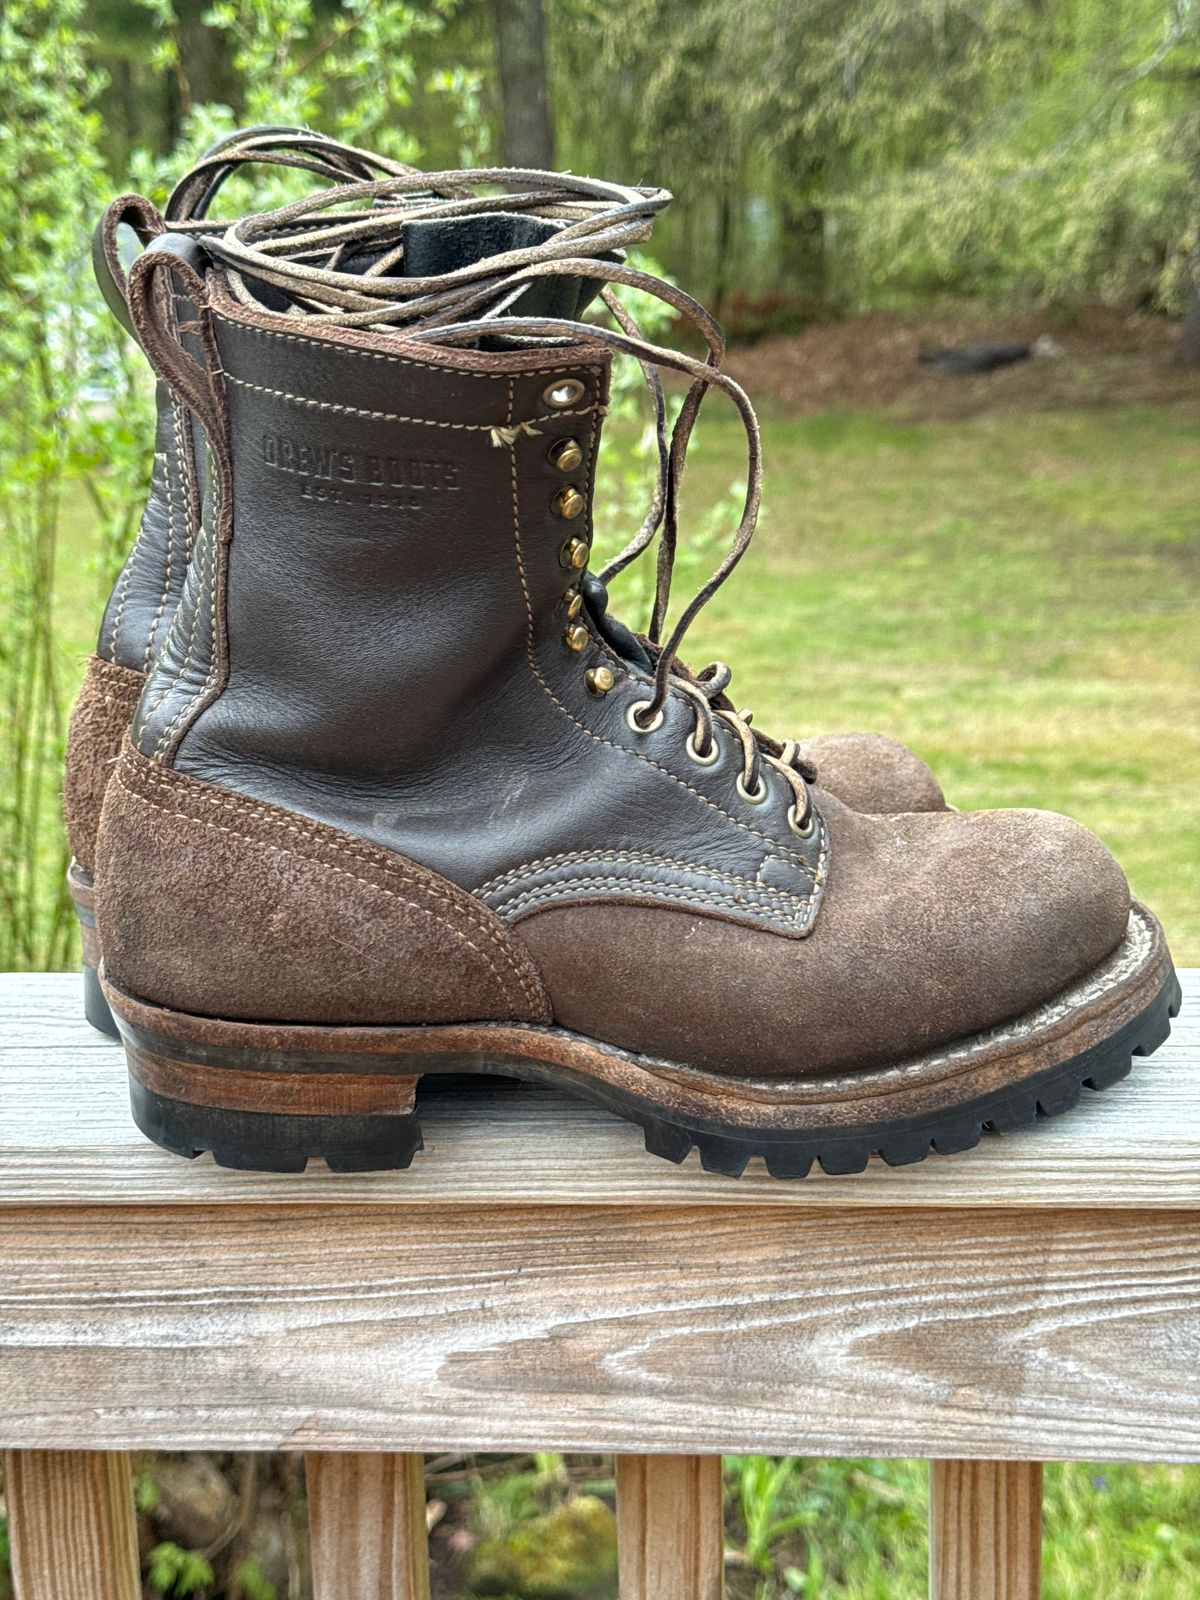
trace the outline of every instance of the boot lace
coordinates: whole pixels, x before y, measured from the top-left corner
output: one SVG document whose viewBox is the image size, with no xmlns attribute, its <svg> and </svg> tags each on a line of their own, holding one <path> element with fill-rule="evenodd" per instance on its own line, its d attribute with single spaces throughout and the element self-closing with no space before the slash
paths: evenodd
<svg viewBox="0 0 1200 1600">
<path fill-rule="evenodd" d="M 767 799 L 764 765 L 779 771 L 792 791 L 788 825 L 802 838 L 815 828 L 810 786 L 817 772 L 800 758 L 797 741 L 775 741 L 751 726 L 751 713 L 737 710 L 726 696 L 731 670 L 719 661 L 693 675 L 678 659 L 682 643 L 695 618 L 741 562 L 754 534 L 762 488 L 761 436 L 753 406 L 742 387 L 722 369 L 726 341 L 718 323 L 695 298 L 659 277 L 626 264 L 624 251 L 645 240 L 671 196 L 665 189 L 629 187 L 572 175 L 510 168 L 416 172 L 331 140 L 315 162 L 308 151 L 302 162 L 333 184 L 280 209 L 246 216 L 227 225 L 183 221 L 224 269 L 233 297 L 259 311 L 265 309 L 255 286 L 267 284 L 290 312 L 329 326 L 401 331 L 410 341 L 453 347 L 499 337 L 510 343 L 599 342 L 638 361 L 652 398 L 657 445 L 656 482 L 647 514 L 631 540 L 599 575 L 606 583 L 658 539 L 655 596 L 646 641 L 653 668 L 652 694 L 629 708 L 629 725 L 645 734 L 660 726 L 671 690 L 685 697 L 695 718 L 686 753 L 701 766 L 716 761 L 716 723 L 727 727 L 740 743 L 742 766 L 737 792 L 751 805 Z M 678 537 L 678 510 L 687 450 L 703 400 L 713 388 L 725 394 L 737 411 L 746 436 L 747 466 L 744 505 L 724 556 L 664 637 Z M 542 243 L 501 252 L 437 276 L 400 277 L 407 223 L 474 216 L 498 208 L 558 224 Z M 562 276 L 594 281 L 614 326 L 562 317 L 512 314 L 512 308 L 533 283 Z M 703 359 L 649 340 L 615 291 L 633 289 L 659 300 L 699 334 L 707 350 Z M 674 423 L 669 426 L 661 369 L 679 371 L 689 383 Z M 222 149 L 214 163 L 272 159 L 271 151 L 260 146 L 251 153 Z M 302 165 L 300 154 L 284 145 L 286 164 Z M 366 252 L 372 259 L 363 269 L 351 265 Z"/>
</svg>

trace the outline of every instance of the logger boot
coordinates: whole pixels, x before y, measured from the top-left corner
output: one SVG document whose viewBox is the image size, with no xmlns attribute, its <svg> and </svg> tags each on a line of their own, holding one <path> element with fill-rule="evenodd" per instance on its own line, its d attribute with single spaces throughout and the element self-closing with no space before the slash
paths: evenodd
<svg viewBox="0 0 1200 1600">
<path fill-rule="evenodd" d="M 734 1174 L 757 1154 L 777 1176 L 861 1169 L 874 1151 L 895 1164 L 975 1144 L 983 1127 L 1013 1128 L 1116 1079 L 1165 1036 L 1178 992 L 1161 931 L 1100 842 L 1065 817 L 1027 811 L 862 816 L 811 784 L 795 745 L 765 739 L 722 704 L 725 672 L 683 673 L 676 654 L 690 619 L 747 547 L 758 499 L 757 430 L 746 396 L 715 366 L 570 318 L 503 316 L 388 331 L 390 284 L 329 268 L 282 312 L 152 252 L 131 273 L 131 303 L 144 348 L 206 430 L 213 481 L 182 601 L 147 682 L 103 810 L 97 858 L 105 991 L 125 1038 L 135 1120 L 161 1146 L 234 1166 L 297 1170 L 315 1155 L 342 1169 L 405 1166 L 420 1143 L 413 1096 L 423 1074 L 482 1070 L 562 1085 L 641 1125 L 652 1152 Z M 728 556 L 664 641 L 652 648 L 612 619 L 588 576 L 592 485 L 613 347 L 683 371 L 695 394 L 715 386 L 739 409 L 749 444 L 748 498 Z M 201 364 L 180 348 L 156 289 L 169 273 L 196 307 Z M 570 265 L 643 290 L 655 282 L 627 267 Z M 609 190 L 562 179 L 561 205 Z M 481 302 L 501 305 L 511 280 L 491 277 Z M 706 324 L 693 301 L 664 287 L 670 305 Z M 302 315 L 320 287 L 330 315 Z"/>
<path fill-rule="evenodd" d="M 203 433 L 161 380 L 156 390 L 156 428 L 153 476 L 137 538 L 114 585 L 72 714 L 66 750 L 63 805 L 72 859 L 67 881 L 82 932 L 85 1013 L 94 1026 L 116 1038 L 117 1031 L 97 979 L 100 949 L 95 917 L 95 843 L 104 791 L 130 726 L 148 671 L 173 622 L 198 530 L 201 476 L 206 452 Z M 97 280 L 113 314 L 131 336 L 125 275 L 118 251 L 118 229 L 131 228 L 144 247 L 170 249 L 197 264 L 203 259 L 192 239 L 228 176 L 250 164 L 302 166 L 327 181 L 361 180 L 412 170 L 299 128 L 246 129 L 215 145 L 178 184 L 163 214 L 141 196 L 124 195 L 109 207 L 97 231 L 94 252 Z M 800 741 L 801 757 L 820 772 L 823 784 L 856 811 L 889 813 L 941 809 L 946 802 L 930 766 L 900 742 L 875 733 L 826 734 Z M 496 246 L 486 213 L 478 222 L 479 255 Z M 424 262 L 425 273 L 451 263 Z"/>
</svg>

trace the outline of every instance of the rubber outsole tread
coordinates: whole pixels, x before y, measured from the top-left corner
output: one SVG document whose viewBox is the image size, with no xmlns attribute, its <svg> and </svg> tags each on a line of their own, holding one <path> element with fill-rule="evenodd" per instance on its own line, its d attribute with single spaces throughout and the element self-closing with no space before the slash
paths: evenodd
<svg viewBox="0 0 1200 1600">
<path fill-rule="evenodd" d="M 1129 1075 L 1134 1058 L 1149 1055 L 1165 1041 L 1182 999 L 1174 976 L 1144 1012 L 1118 1034 L 1052 1070 L 1042 1082 L 1023 1082 L 967 1107 L 960 1105 L 905 1125 L 824 1134 L 743 1133 L 683 1122 L 641 1105 L 616 1105 L 610 1096 L 604 1103 L 642 1128 L 648 1153 L 680 1165 L 696 1148 L 703 1171 L 732 1178 L 741 1177 L 753 1159 L 761 1159 L 772 1178 L 802 1180 L 816 1163 L 827 1176 L 861 1173 L 876 1155 L 892 1168 L 920 1163 L 931 1153 L 954 1155 L 975 1148 L 987 1133 L 1005 1135 L 1074 1108 L 1086 1088 L 1099 1093 Z M 423 1145 L 417 1113 L 371 1118 L 290 1116 L 270 1113 L 224 1111 L 163 1099 L 130 1078 L 134 1119 L 145 1134 L 163 1148 L 190 1159 L 210 1150 L 217 1165 L 235 1169 L 299 1173 L 315 1158 L 339 1173 L 406 1169 Z"/>
</svg>

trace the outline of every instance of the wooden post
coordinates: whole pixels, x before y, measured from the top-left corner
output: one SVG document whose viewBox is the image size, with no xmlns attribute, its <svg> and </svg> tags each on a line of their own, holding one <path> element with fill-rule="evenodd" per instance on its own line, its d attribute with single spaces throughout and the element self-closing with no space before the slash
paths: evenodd
<svg viewBox="0 0 1200 1600">
<path fill-rule="evenodd" d="M 378 1453 L 311 1453 L 305 1456 L 314 1600 L 429 1600 L 429 1573 L 424 1484 L 424 1457 L 419 1454 Z"/>
<path fill-rule="evenodd" d="M 720 1600 L 724 1593 L 724 1544 L 722 1465 L 720 1456 L 666 1455 L 617 1455 L 616 1464 L 620 1600 Z"/>
<path fill-rule="evenodd" d="M 15 1600 L 139 1600 L 142 1593 L 129 1455 L 123 1452 L 8 1450 L 3 1459 Z"/>
<path fill-rule="evenodd" d="M 1042 1468 L 1040 1463 L 947 1460 L 931 1462 L 930 1527 L 930 1600 L 1037 1600 L 1041 1593 Z"/>
</svg>

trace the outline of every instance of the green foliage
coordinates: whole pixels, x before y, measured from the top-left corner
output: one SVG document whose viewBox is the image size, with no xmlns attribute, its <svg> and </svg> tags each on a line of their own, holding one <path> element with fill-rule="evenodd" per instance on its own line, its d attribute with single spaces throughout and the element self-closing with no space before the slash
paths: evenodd
<svg viewBox="0 0 1200 1600">
<path fill-rule="evenodd" d="M 278 1600 L 278 1590 L 264 1575 L 261 1565 L 257 1559 L 252 1558 L 239 1563 L 233 1575 L 232 1586 L 234 1593 L 240 1593 L 244 1600 Z"/>
<path fill-rule="evenodd" d="M 547 1513 L 517 1523 L 505 1533 L 485 1538 L 475 1547 L 467 1564 L 467 1580 L 471 1593 L 481 1596 L 519 1596 L 523 1600 L 582 1600 L 611 1593 L 617 1566 L 616 1522 L 610 1507 L 594 1496 L 582 1495 L 568 1500 Z"/>
<path fill-rule="evenodd" d="M 193 1597 L 203 1600 L 204 1591 L 214 1582 L 215 1574 L 209 1561 L 198 1552 L 185 1550 L 172 1542 L 163 1542 L 150 1551 L 147 1566 L 147 1573 L 151 1584 L 165 1600 L 188 1600 Z"/>
<path fill-rule="evenodd" d="M 1183 308 L 1188 261 L 1200 234 L 1200 116 L 1193 91 L 1200 67 L 1200 7 L 1195 0 L 1068 0 L 1050 7 L 1038 0 L 801 0 L 787 7 L 755 0 L 557 0 L 557 105 L 572 148 L 609 171 L 652 175 L 677 190 L 684 215 L 667 221 L 661 246 L 672 268 L 722 299 L 732 286 L 803 288 L 834 309 L 946 292 L 1079 304 L 1092 299 Z M 599 122 L 590 113 L 597 91 L 617 113 Z"/>
<path fill-rule="evenodd" d="M 60 660 L 54 629 L 58 571 L 58 530 L 64 487 L 82 482 L 91 503 L 95 534 L 84 559 L 100 573 L 95 600 L 132 535 L 138 486 L 150 454 L 143 380 L 100 324 L 88 260 L 87 228 L 109 194 L 99 153 L 100 121 L 89 107 L 99 81 L 87 62 L 82 0 L 13 0 L 0 13 L 0 56 L 6 64 L 0 94 L 0 156 L 7 176 L 0 198 L 0 229 L 6 242 L 0 263 L 0 597 L 5 619 L 0 650 L 0 967 L 53 967 L 64 964 L 74 932 L 62 882 L 67 860 L 55 800 L 65 727 L 64 707 L 75 671 Z"/>
</svg>

